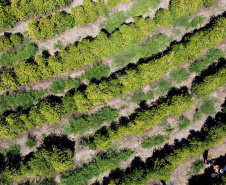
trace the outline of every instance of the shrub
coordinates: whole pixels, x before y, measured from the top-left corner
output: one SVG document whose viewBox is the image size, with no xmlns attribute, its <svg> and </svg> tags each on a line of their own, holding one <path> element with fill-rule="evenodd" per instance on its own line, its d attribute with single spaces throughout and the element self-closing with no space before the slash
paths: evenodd
<svg viewBox="0 0 226 185">
<path fill-rule="evenodd" d="M 1 55 L 0 56 L 0 65 L 3 66 L 12 66 L 17 65 L 21 62 L 28 59 L 33 58 L 36 53 L 38 50 L 38 49 L 37 45 L 36 45 L 32 43 L 29 44 L 21 47 L 16 50 L 8 52 L 6 52 Z"/>
<path fill-rule="evenodd" d="M 205 18 L 201 16 L 196 16 L 198 17 L 193 18 L 191 22 L 190 21 L 191 27 L 195 28 L 196 27 L 204 22 L 206 18 Z"/>
<path fill-rule="evenodd" d="M 120 153 L 116 153 L 111 151 L 106 152 L 108 153 L 99 154 L 93 161 L 88 164 L 86 164 L 79 168 L 79 167 L 64 173 L 60 176 L 60 184 L 65 185 L 69 184 L 80 185 L 85 185 L 89 182 L 87 181 L 93 178 L 93 177 L 97 177 L 102 173 L 111 170 L 115 169 L 120 166 L 121 161 L 126 161 L 128 158 L 134 154 L 134 150 L 127 150 L 125 151 L 121 151 Z"/>
<path fill-rule="evenodd" d="M 194 120 L 197 121 L 201 120 L 202 118 L 202 112 L 198 109 L 196 109 L 196 111 L 194 115 Z"/>
<path fill-rule="evenodd" d="M 164 137 L 162 135 L 158 134 L 158 135 L 151 137 L 145 138 L 142 142 L 142 144 L 141 144 L 143 148 L 152 148 L 156 146 L 161 145 L 164 141 Z"/>
<path fill-rule="evenodd" d="M 73 88 L 76 89 L 80 86 L 80 82 L 79 79 L 78 79 L 64 78 L 66 79 L 62 79 L 54 80 L 51 85 L 49 90 L 50 92 L 55 94 L 60 93 L 62 93 L 66 90 L 64 89 L 69 89 Z"/>
<path fill-rule="evenodd" d="M 201 108 L 202 113 L 207 114 L 205 115 L 210 116 L 216 114 L 215 107 L 214 106 L 216 102 L 215 100 L 205 100 L 202 105 Z"/>
<path fill-rule="evenodd" d="M 194 72 L 198 74 L 202 74 L 200 73 L 207 68 L 207 67 L 215 62 L 215 60 L 219 59 L 224 57 L 224 53 L 222 52 L 223 51 L 218 49 L 212 48 L 210 49 L 209 49 L 206 55 L 201 58 L 201 59 L 196 61 L 190 65 L 189 70 L 192 72 Z"/>
<path fill-rule="evenodd" d="M 86 79 L 90 81 L 94 79 L 98 80 L 102 80 L 100 79 L 103 78 L 109 77 L 108 76 L 110 72 L 110 68 L 106 65 L 105 65 L 100 62 L 99 62 L 96 64 L 91 68 L 87 69 L 84 75 L 83 74 L 81 78 L 84 79 Z"/>
<path fill-rule="evenodd" d="M 58 40 L 57 43 L 54 44 L 54 49 L 60 49 L 60 51 L 63 47 L 62 42 Z"/>
<path fill-rule="evenodd" d="M 189 20 L 189 16 L 184 15 L 186 16 L 180 17 L 174 20 L 174 25 L 173 23 L 174 27 L 178 27 L 179 26 L 184 27 L 187 31 L 189 29 L 191 25 L 190 24 Z"/>
<path fill-rule="evenodd" d="M 118 116 L 119 111 L 108 107 L 105 107 L 90 115 L 76 116 L 72 116 L 69 121 L 69 127 L 67 130 L 68 133 L 79 134 L 77 133 L 82 134 L 86 131 L 88 131 L 92 129 L 97 129 L 102 125 L 105 123 L 109 125 L 111 122 L 115 121 Z"/>
<path fill-rule="evenodd" d="M 0 96 L 0 112 L 1 114 L 5 112 L 6 111 L 14 110 L 14 111 L 18 109 L 18 108 L 25 109 L 29 108 L 29 107 L 37 101 L 43 96 L 47 93 L 46 92 L 41 90 L 37 91 L 34 91 L 30 90 L 28 91 L 19 93 L 17 92 L 13 92 L 8 95 L 6 94 L 2 94 L 4 95 Z"/>
<path fill-rule="evenodd" d="M 211 7 L 213 4 L 213 2 L 214 4 L 216 0 L 203 0 L 203 2 L 206 8 L 207 7 Z"/>
<path fill-rule="evenodd" d="M 25 142 L 25 146 L 29 148 L 33 148 L 36 144 L 36 142 L 34 138 L 29 135 L 28 134 L 27 141 Z"/>
<path fill-rule="evenodd" d="M 204 162 L 199 160 L 200 161 L 197 161 L 193 163 L 192 164 L 190 171 L 186 174 L 190 176 L 193 175 L 198 175 L 199 174 L 201 170 L 205 168 L 205 166 Z"/>
<path fill-rule="evenodd" d="M 179 84 L 184 81 L 188 79 L 189 75 L 189 74 L 185 68 L 182 68 L 171 72 L 170 75 L 171 79 L 177 83 Z"/>
<path fill-rule="evenodd" d="M 166 127 L 165 130 L 165 131 L 168 135 L 169 137 L 173 132 L 174 128 L 170 127 L 172 126 L 170 125 Z"/>
<path fill-rule="evenodd" d="M 156 24 L 159 24 L 160 26 L 168 28 L 169 26 L 173 24 L 173 21 L 172 16 L 170 11 L 162 8 L 160 8 L 156 13 L 154 20 L 155 20 Z"/>
<path fill-rule="evenodd" d="M 167 91 L 168 93 L 171 88 L 172 88 L 172 84 L 171 81 L 168 81 L 166 80 L 161 79 L 157 81 L 159 88 L 156 92 L 158 94 L 163 95 L 167 93 Z"/>
<path fill-rule="evenodd" d="M 203 0 L 172 0 L 170 3 L 170 4 L 169 8 L 174 18 L 174 19 L 180 17 L 182 17 L 186 15 L 194 16 L 195 15 L 195 11 L 202 7 L 203 5 Z"/>
<path fill-rule="evenodd" d="M 135 103 L 138 103 L 145 100 L 150 100 L 154 98 L 154 95 L 152 91 L 151 93 L 151 91 L 146 94 L 143 93 L 142 89 L 138 89 L 134 91 L 134 93 L 131 98 L 131 101 Z"/>
<path fill-rule="evenodd" d="M 107 32 L 111 34 L 114 30 L 118 28 L 125 22 L 126 18 L 123 12 L 117 12 L 107 18 L 105 25 L 105 30 L 106 28 Z"/>
<path fill-rule="evenodd" d="M 0 35 L 0 52 L 4 51 L 4 50 L 8 51 L 14 47 L 15 46 L 19 45 L 23 43 L 23 37 L 17 34 L 11 34 L 10 36 Z"/>
<path fill-rule="evenodd" d="M 221 87 L 225 85 L 226 81 L 226 74 L 225 76 L 226 70 L 225 66 L 223 66 L 214 74 L 207 76 L 200 82 L 198 83 L 194 83 L 192 87 L 192 91 L 197 94 L 200 99 L 204 99 L 206 97 L 210 96 L 213 92 L 217 90 L 218 87 Z"/>
<path fill-rule="evenodd" d="M 160 0 L 141 0 L 137 2 L 128 12 L 129 15 L 133 17 L 135 17 L 137 15 L 141 15 L 148 12 L 150 9 L 154 9 L 157 8 L 158 4 L 159 6 Z"/>
<path fill-rule="evenodd" d="M 190 126 L 190 120 L 186 119 L 188 118 L 181 117 L 179 121 L 179 124 L 178 125 L 180 130 L 181 130 L 185 129 Z"/>
</svg>

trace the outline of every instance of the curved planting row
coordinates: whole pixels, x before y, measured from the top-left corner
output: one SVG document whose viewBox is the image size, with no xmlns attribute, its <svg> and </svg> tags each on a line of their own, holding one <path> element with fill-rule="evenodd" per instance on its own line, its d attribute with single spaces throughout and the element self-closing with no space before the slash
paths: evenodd
<svg viewBox="0 0 226 185">
<path fill-rule="evenodd" d="M 4 115 L 1 120 L 1 138 L 12 138 L 19 134 L 25 133 L 28 128 L 34 128 L 35 126 L 44 124 L 45 122 L 49 122 L 49 124 L 54 124 L 56 123 L 69 112 L 73 113 L 77 111 L 82 112 L 87 110 L 92 106 L 101 104 L 114 97 L 121 97 L 123 93 L 129 93 L 131 90 L 139 88 L 163 76 L 168 70 L 177 68 L 184 62 L 195 58 L 202 53 L 205 48 L 210 48 L 217 45 L 226 38 L 225 30 L 226 20 L 224 17 L 220 17 L 214 22 L 212 27 L 209 27 L 203 30 L 200 30 L 194 34 L 186 38 L 186 42 L 184 43 L 175 44 L 170 51 L 168 51 L 163 57 L 151 61 L 147 63 L 138 65 L 138 69 L 130 69 L 125 72 L 127 73 L 116 75 L 115 79 L 101 81 L 98 85 L 93 83 L 88 86 L 84 93 L 78 91 L 73 94 L 75 95 L 69 95 L 63 98 L 61 103 L 53 103 L 46 101 L 41 102 L 37 107 L 33 107 L 27 112 L 12 113 L 6 117 Z M 214 35 L 215 39 L 211 39 Z"/>
<path fill-rule="evenodd" d="M 114 177 L 110 179 L 108 184 L 146 184 L 148 180 L 160 179 L 161 180 L 168 180 L 171 176 L 172 172 L 180 165 L 187 161 L 189 159 L 194 157 L 198 154 L 201 154 L 210 147 L 215 146 L 223 142 L 226 136 L 226 127 L 225 112 L 221 118 L 216 120 L 214 124 L 209 125 L 205 125 L 203 129 L 199 132 L 198 132 L 193 136 L 172 147 L 170 151 L 159 151 L 159 154 L 147 159 L 145 165 L 135 167 L 127 170 L 126 172 L 122 173 L 120 177 Z"/>
</svg>

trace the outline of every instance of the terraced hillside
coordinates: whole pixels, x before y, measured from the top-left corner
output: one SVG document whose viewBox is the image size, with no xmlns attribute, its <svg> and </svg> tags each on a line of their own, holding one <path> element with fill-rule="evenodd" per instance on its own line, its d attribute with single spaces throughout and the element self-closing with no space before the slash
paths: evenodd
<svg viewBox="0 0 226 185">
<path fill-rule="evenodd" d="M 226 172 L 215 179 L 211 177 L 212 169 L 203 162 L 213 158 L 222 168 L 226 163 L 226 11 L 226 1 L 221 0 L 60 0 L 0 0 L 0 185 L 35 185 L 85 185 L 89 184 L 130 185 L 147 184 L 204 185 L 225 184 Z"/>
</svg>

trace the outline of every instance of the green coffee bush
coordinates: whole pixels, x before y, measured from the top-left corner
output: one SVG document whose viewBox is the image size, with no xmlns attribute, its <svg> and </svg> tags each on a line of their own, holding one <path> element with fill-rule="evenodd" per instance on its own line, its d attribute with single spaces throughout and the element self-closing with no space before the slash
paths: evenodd
<svg viewBox="0 0 226 185">
<path fill-rule="evenodd" d="M 156 24 L 159 24 L 160 26 L 168 28 L 169 26 L 173 24 L 173 21 L 172 16 L 170 11 L 166 9 L 160 8 L 156 13 L 154 20 L 155 20 Z"/>
<path fill-rule="evenodd" d="M 163 136 L 159 134 L 157 135 L 152 137 L 148 137 L 143 140 L 141 145 L 142 145 L 143 148 L 152 148 L 156 146 L 161 145 L 164 141 L 165 140 Z"/>
</svg>

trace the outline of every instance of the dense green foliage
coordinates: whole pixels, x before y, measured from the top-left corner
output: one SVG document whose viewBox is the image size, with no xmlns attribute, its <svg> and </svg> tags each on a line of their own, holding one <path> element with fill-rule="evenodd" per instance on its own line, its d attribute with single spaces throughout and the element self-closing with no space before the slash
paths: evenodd
<svg viewBox="0 0 226 185">
<path fill-rule="evenodd" d="M 61 93 L 65 92 L 63 91 L 65 90 L 73 88 L 76 89 L 79 87 L 80 83 L 79 79 L 75 78 L 76 79 L 67 78 L 63 79 L 65 78 L 62 79 L 54 80 L 51 85 L 49 91 L 54 94 Z"/>
<path fill-rule="evenodd" d="M 8 51 L 14 47 L 19 45 L 23 43 L 23 37 L 17 34 L 11 34 L 10 36 L 6 35 L 8 36 L 4 35 L 0 35 L 0 52 L 4 51 Z"/>
<path fill-rule="evenodd" d="M 95 177 L 98 177 L 100 174 L 110 170 L 116 169 L 116 168 L 120 167 L 120 163 L 127 160 L 128 158 L 134 154 L 134 150 L 128 150 L 126 151 L 121 151 L 120 153 L 116 153 L 111 151 L 98 155 L 93 161 L 88 164 L 86 164 L 79 168 L 78 167 L 74 169 L 64 173 L 60 176 L 60 184 L 63 185 L 73 184 L 74 185 L 87 185 L 88 180 L 89 180 Z"/>
<path fill-rule="evenodd" d="M 100 133 L 101 132 L 96 132 L 94 136 L 94 142 L 96 146 L 100 149 L 105 149 L 109 147 L 112 143 L 114 141 L 120 140 L 123 136 L 127 136 L 131 134 L 135 135 L 139 135 L 145 132 L 145 130 L 149 130 L 150 128 L 154 127 L 155 124 L 160 124 L 163 118 L 171 114 L 172 114 L 177 117 L 181 116 L 184 111 L 189 109 L 194 103 L 191 95 L 187 94 L 180 94 L 168 98 L 166 101 L 149 110 L 144 111 L 140 113 L 139 114 L 134 121 L 129 122 L 127 125 L 119 125 L 118 124 L 116 128 L 108 128 L 104 134 Z"/>
<path fill-rule="evenodd" d="M 179 84 L 180 83 L 188 79 L 189 78 L 189 74 L 185 68 L 182 68 L 171 72 L 170 75 L 171 79 L 177 83 Z"/>
<path fill-rule="evenodd" d="M 202 118 L 202 112 L 198 109 L 196 109 L 196 111 L 194 115 L 194 121 L 200 121 Z"/>
<path fill-rule="evenodd" d="M 189 68 L 190 71 L 199 74 L 210 65 L 214 63 L 215 61 L 216 60 L 224 57 L 224 53 L 222 52 L 223 51 L 218 49 L 212 48 L 209 50 L 208 50 L 207 54 L 200 59 L 191 64 Z"/>
<path fill-rule="evenodd" d="M 114 30 L 118 28 L 125 22 L 126 18 L 123 12 L 117 12 L 107 18 L 105 25 L 105 30 L 106 28 L 107 32 L 111 34 Z"/>
<path fill-rule="evenodd" d="M 158 135 L 150 137 L 145 138 L 142 142 L 142 144 L 141 144 L 143 148 L 151 148 L 162 144 L 164 141 L 165 140 L 163 136 L 159 134 Z"/>
<path fill-rule="evenodd" d="M 148 39 L 145 43 L 141 44 L 142 43 L 138 43 L 131 45 L 129 45 L 122 53 L 114 55 L 114 59 L 113 63 L 114 65 L 119 67 L 119 68 L 123 67 L 129 63 L 130 63 L 132 59 L 138 60 L 142 58 L 146 58 L 152 56 L 165 49 L 170 43 L 172 41 L 171 38 L 170 38 L 163 34 L 158 34 Z"/>
<path fill-rule="evenodd" d="M 96 2 L 89 0 L 84 0 L 83 5 L 75 7 L 71 9 L 71 14 L 67 14 L 63 12 L 59 13 L 55 13 L 55 14 L 50 16 L 44 17 L 37 19 L 32 19 L 28 24 L 28 34 L 31 36 L 35 37 L 36 40 L 42 40 L 46 38 L 51 38 L 55 35 L 64 32 L 67 28 L 70 29 L 74 27 L 75 26 L 82 26 L 88 23 L 89 23 L 93 22 L 97 20 L 99 16 L 107 15 L 107 8 L 109 7 L 113 8 L 112 6 L 116 7 L 118 3 L 130 2 L 132 0 L 119 0 L 109 1 L 105 4 L 103 0 L 97 0 Z M 117 19 L 118 21 L 119 16 L 121 20 L 120 22 L 124 19 L 120 13 L 117 13 L 108 21 L 116 23 L 113 19 Z M 112 26 L 107 26 L 110 30 L 115 27 L 111 25 Z M 115 28 L 120 26 L 121 24 L 122 23 L 117 23 L 117 24 Z M 111 5 L 109 3 L 115 3 Z"/>
<path fill-rule="evenodd" d="M 35 138 L 31 137 L 33 136 L 28 135 L 27 140 L 25 143 L 25 146 L 29 148 L 33 148 L 36 144 L 36 142 Z"/>
<path fill-rule="evenodd" d="M 148 180 L 160 179 L 161 180 L 168 180 L 171 176 L 172 172 L 180 165 L 187 161 L 189 159 L 194 157 L 198 154 L 201 154 L 210 147 L 215 146 L 223 142 L 226 136 L 226 126 L 225 121 L 218 121 L 213 124 L 209 125 L 205 125 L 203 129 L 198 133 L 192 137 L 191 137 L 179 145 L 172 146 L 171 152 L 162 151 L 162 155 L 157 155 L 154 157 L 148 159 L 145 165 L 141 167 L 137 167 L 131 170 L 127 170 L 127 173 L 121 173 L 121 176 L 119 177 L 112 178 L 109 184 L 125 184 L 129 185 L 136 184 L 146 184 Z"/>
<path fill-rule="evenodd" d="M 4 113 L 5 111 L 16 110 L 19 108 L 24 109 L 26 109 L 30 107 L 33 103 L 37 101 L 43 96 L 47 93 L 46 92 L 41 90 L 39 91 L 34 91 L 30 90 L 28 91 L 19 93 L 17 92 L 13 92 L 8 95 L 6 94 L 2 94 L 4 95 L 0 96 L 0 113 Z"/>
<path fill-rule="evenodd" d="M 183 17 L 184 16 L 188 15 L 193 16 L 195 15 L 195 11 L 204 6 L 209 7 L 215 2 L 215 0 L 173 0 L 170 2 L 170 6 L 169 8 L 172 14 L 173 18 Z M 208 1 L 208 3 L 206 2 Z"/>
<path fill-rule="evenodd" d="M 205 163 L 204 165 L 203 161 L 199 160 L 197 161 L 196 161 L 193 163 L 192 164 L 190 171 L 186 174 L 190 176 L 193 175 L 198 175 L 199 174 L 201 170 L 205 168 Z"/>
<path fill-rule="evenodd" d="M 225 85 L 226 83 L 226 66 L 223 66 L 215 73 L 211 75 L 206 76 L 201 82 L 193 84 L 192 89 L 192 91 L 198 95 L 198 97 L 202 99 L 206 97 L 210 96 L 210 94 L 214 92 L 219 87 L 221 87 Z"/>
<path fill-rule="evenodd" d="M 153 91 L 152 93 L 151 91 L 145 94 L 144 93 L 142 90 L 143 89 L 138 89 L 136 90 L 135 90 L 131 98 L 131 101 L 135 103 L 138 103 L 142 101 L 149 100 L 153 99 L 154 97 Z"/>
<path fill-rule="evenodd" d="M 82 134 L 86 131 L 88 131 L 91 129 L 98 129 L 101 125 L 105 124 L 104 123 L 108 125 L 112 122 L 116 120 L 118 116 L 119 110 L 110 108 L 109 107 L 105 107 L 90 115 L 74 116 L 71 117 L 69 121 L 69 127 L 67 130 L 67 131 L 70 135 L 71 133 L 76 134 Z"/>
<path fill-rule="evenodd" d="M 204 48 L 211 48 L 215 46 L 226 38 L 226 35 L 224 31 L 226 23 L 226 19 L 224 17 L 220 17 L 215 21 L 213 26 L 204 30 L 198 31 L 193 35 L 186 37 L 186 43 L 180 43 L 173 45 L 171 50 L 168 51 L 165 55 L 160 58 L 154 59 L 149 62 L 138 65 L 137 69 L 129 69 L 122 73 L 117 74 L 115 79 L 102 80 L 99 84 L 93 83 L 90 84 L 83 93 L 76 91 L 73 96 L 67 96 L 61 101 L 64 103 L 54 103 L 46 101 L 41 102 L 37 107 L 32 107 L 29 112 L 19 112 L 15 114 L 11 114 L 6 117 L 1 117 L 1 131 L 0 133 L 1 137 L 12 138 L 19 134 L 26 132 L 27 128 L 33 128 L 37 125 L 43 124 L 48 121 L 50 125 L 56 123 L 69 112 L 83 112 L 88 110 L 92 105 L 99 105 L 114 97 L 121 97 L 122 94 L 129 93 L 133 90 L 143 87 L 143 85 L 147 84 L 159 78 L 169 70 L 174 69 L 181 65 L 185 61 L 192 60 L 197 56 L 203 53 Z M 137 24 L 141 22 L 143 26 L 144 21 L 147 21 L 151 19 L 146 20 L 141 18 Z M 4 73 L 1 77 L 4 79 Z M 201 33 L 203 37 L 199 37 Z M 53 60 L 52 56 L 49 60 Z M 37 73 L 35 73 L 35 74 L 37 78 Z"/>
<path fill-rule="evenodd" d="M 97 80 L 101 80 L 101 78 L 105 78 L 108 77 L 108 76 L 110 72 L 110 68 L 106 65 L 102 64 L 104 63 L 99 62 L 98 63 L 93 66 L 93 67 L 88 69 L 87 71 L 86 69 L 85 75 L 84 73 L 81 77 L 81 79 L 87 79 L 89 81 L 96 79 Z"/>
<path fill-rule="evenodd" d="M 215 107 L 216 100 L 210 100 L 212 99 L 208 100 L 209 99 L 205 100 L 204 101 L 202 105 L 200 111 L 201 109 L 202 113 L 206 114 L 207 116 L 211 116 L 217 113 L 216 112 L 214 105 Z"/>
<path fill-rule="evenodd" d="M 163 8 L 159 9 L 156 13 L 154 20 L 155 20 L 156 24 L 160 24 L 159 25 L 167 28 L 174 23 L 173 22 L 172 16 L 170 11 L 166 9 L 161 9 Z"/>
<path fill-rule="evenodd" d="M 18 153 L 13 153 L 15 154 L 9 156 L 7 152 L 6 158 L 10 158 L 12 161 L 8 160 L 5 160 L 5 162 L 1 164 L 1 166 L 0 170 L 1 174 L 0 183 L 6 185 L 10 184 L 15 180 L 19 181 L 24 177 L 29 178 L 33 178 L 37 177 L 41 175 L 48 177 L 52 177 L 56 172 L 61 172 L 67 170 L 72 166 L 73 162 L 73 152 L 68 148 L 61 146 L 52 145 L 47 148 L 48 149 L 42 148 L 38 150 L 38 151 L 33 154 L 33 156 L 28 159 L 22 159 L 18 160 L 19 156 Z M 13 159 L 18 159 L 16 160 L 13 161 Z"/>
<path fill-rule="evenodd" d="M 194 28 L 203 23 L 206 18 L 205 18 L 201 16 L 197 16 L 193 19 L 192 20 L 190 23 L 191 27 L 193 27 Z"/>
<path fill-rule="evenodd" d="M 37 15 L 37 14 L 44 15 L 48 12 L 59 9 L 60 7 L 64 8 L 71 4 L 72 0 L 57 0 L 59 1 L 51 0 L 44 0 L 46 1 L 40 0 L 15 0 L 10 4 L 8 0 L 2 0 L 0 6 L 0 28 L 3 29 L 10 29 L 16 25 L 17 21 L 26 19 L 29 17 Z"/>
<path fill-rule="evenodd" d="M 186 129 L 186 128 L 190 126 L 190 120 L 186 119 L 188 118 L 182 117 L 181 117 L 178 124 L 180 130 Z"/>
<path fill-rule="evenodd" d="M 102 59 L 120 52 L 126 47 L 131 44 L 139 42 L 142 39 L 146 37 L 146 35 L 154 30 L 156 26 L 152 19 L 136 18 L 134 23 L 129 25 L 125 25 L 121 26 L 119 30 L 114 32 L 109 38 L 103 31 L 92 41 L 85 39 L 77 45 L 69 45 L 66 49 L 61 51 L 58 56 L 51 56 L 47 58 L 43 55 L 36 56 L 35 63 L 29 63 L 25 61 L 15 66 L 13 70 L 9 71 L 5 71 L 1 76 L 0 85 L 1 83 L 1 90 L 10 87 L 14 89 L 20 85 L 25 84 L 31 81 L 37 82 L 43 78 L 49 79 L 54 75 L 64 72 L 69 72 L 81 66 L 94 63 L 97 60 Z"/>
<path fill-rule="evenodd" d="M 36 44 L 30 43 L 30 44 L 22 46 L 15 50 L 14 51 L 6 52 L 1 55 L 0 56 L 0 66 L 11 66 L 16 65 L 21 62 L 28 59 L 33 58 L 36 53 L 38 50 L 38 48 Z"/>
<path fill-rule="evenodd" d="M 135 5 L 128 11 L 128 14 L 133 17 L 137 15 L 141 15 L 145 13 L 148 13 L 150 9 L 154 9 L 157 8 L 157 7 L 161 1 L 159 0 L 141 0 L 137 1 Z"/>
</svg>

